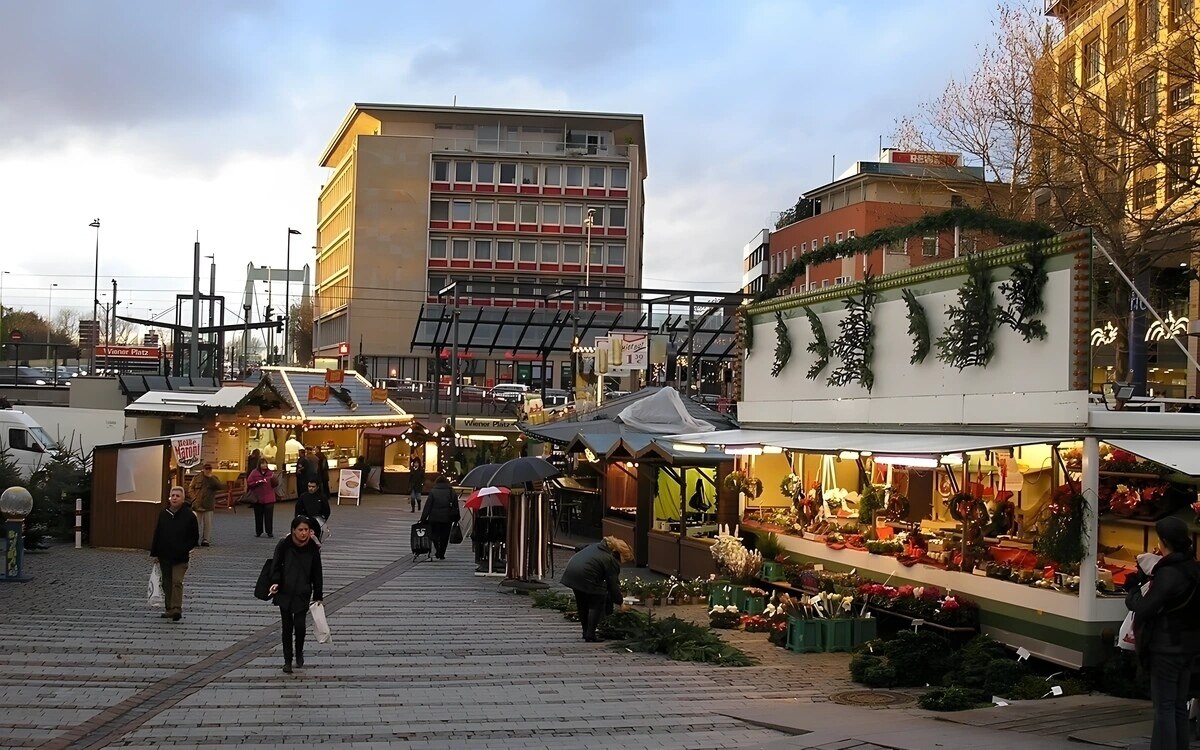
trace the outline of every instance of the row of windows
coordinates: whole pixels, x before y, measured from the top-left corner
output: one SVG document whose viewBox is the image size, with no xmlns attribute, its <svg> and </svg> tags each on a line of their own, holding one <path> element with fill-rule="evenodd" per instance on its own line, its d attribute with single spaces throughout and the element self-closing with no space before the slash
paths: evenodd
<svg viewBox="0 0 1200 750">
<path fill-rule="evenodd" d="M 461 160 L 434 159 L 432 166 L 432 181 L 479 185 L 542 185 L 550 187 L 579 187 L 621 189 L 628 189 L 628 167 L 598 165 L 594 166 Z"/>
<path fill-rule="evenodd" d="M 583 227 L 588 225 L 588 216 L 592 227 L 625 228 L 627 221 L 627 210 L 625 206 L 588 206 L 576 203 L 541 203 L 528 201 L 454 200 L 432 199 L 430 205 L 430 221 L 471 222 L 485 224 L 502 223 L 531 225 Z"/>
<path fill-rule="evenodd" d="M 831 236 L 826 235 L 821 242 L 815 236 L 810 243 L 804 241 L 799 246 L 794 245 L 789 249 L 772 255 L 771 268 L 770 273 L 779 273 L 790 263 L 809 251 L 815 251 L 831 242 Z M 856 237 L 856 232 L 853 228 L 843 232 L 837 232 L 833 238 L 833 242 L 839 242 Z"/>
<path fill-rule="evenodd" d="M 541 300 L 547 295 L 578 284 L 579 278 L 542 276 L 536 277 L 504 276 L 484 276 L 472 275 L 465 278 L 457 274 L 459 297 L 475 294 L 498 298 L 526 297 Z M 608 298 L 618 299 L 623 296 L 621 292 L 606 292 L 604 288 L 619 289 L 626 287 L 624 276 L 593 278 L 591 284 L 591 297 L 596 298 Z M 428 277 L 428 288 L 432 294 L 449 282 L 445 273 L 429 272 Z M 569 307 L 571 303 L 569 297 L 558 301 L 558 307 Z M 490 285 L 494 282 L 500 286 L 494 288 Z"/>
<path fill-rule="evenodd" d="M 430 237 L 429 258 L 434 260 L 483 261 L 581 265 L 585 245 L 578 242 L 549 242 L 503 239 Z M 590 245 L 589 264 L 593 267 L 625 268 L 626 260 L 626 245 L 616 243 L 594 243 Z"/>
<path fill-rule="evenodd" d="M 894 255 L 907 255 L 913 243 L 920 242 L 921 257 L 928 258 L 939 257 L 942 242 L 938 235 L 928 235 L 920 238 L 905 239 L 902 243 L 892 243 L 885 247 L 886 253 Z M 789 263 L 807 251 L 808 243 L 802 243 L 798 246 L 793 246 L 790 253 L 786 251 L 773 255 L 771 273 L 781 273 Z M 959 255 L 976 252 L 978 245 L 978 237 L 963 234 L 959 238 Z M 854 229 L 846 232 L 846 238 L 855 237 Z M 843 241 L 843 234 L 838 232 L 835 236 L 838 242 Z M 815 237 L 812 246 L 815 250 L 819 246 Z M 831 238 L 825 235 L 823 244 L 828 244 Z M 803 292 L 805 287 L 802 283 L 798 289 Z M 814 281 L 809 288 L 817 288 Z"/>
</svg>

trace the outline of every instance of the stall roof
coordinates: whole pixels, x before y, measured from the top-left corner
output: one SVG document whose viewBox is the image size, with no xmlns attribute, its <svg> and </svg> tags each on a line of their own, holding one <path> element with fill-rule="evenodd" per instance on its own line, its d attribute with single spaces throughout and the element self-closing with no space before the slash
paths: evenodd
<svg viewBox="0 0 1200 750">
<path fill-rule="evenodd" d="M 205 432 L 190 432 L 171 435 L 167 435 L 124 441 L 117 443 L 111 443 L 95 446 L 96 449 L 107 448 L 111 448 L 140 447 L 170 443 L 174 438 L 203 436 Z"/>
<path fill-rule="evenodd" d="M 619 414 L 626 408 L 661 391 L 660 387 L 649 387 L 606 402 L 598 408 L 585 413 L 575 413 L 568 417 L 535 425 L 527 422 L 518 423 L 518 428 L 534 439 L 562 445 L 568 443 L 578 434 L 595 434 L 608 433 L 654 435 L 659 433 L 650 433 L 627 426 L 619 419 Z M 684 398 L 680 399 L 687 414 L 694 419 L 712 424 L 719 430 L 727 430 L 739 426 L 732 415 L 718 412 L 694 400 Z"/>
<path fill-rule="evenodd" d="M 769 446 L 815 453 L 835 453 L 841 451 L 868 451 L 878 454 L 905 454 L 936 455 L 1057 441 L 1057 437 L 1029 434 L 990 435 L 894 433 L 820 432 L 740 429 L 709 433 L 696 433 L 667 436 L 664 440 L 676 444 L 731 447 L 736 446 Z"/>
<path fill-rule="evenodd" d="M 1200 446 L 1196 442 L 1126 438 L 1114 438 L 1103 441 L 1116 447 L 1193 476 L 1200 476 Z"/>
<path fill-rule="evenodd" d="M 331 394 L 327 402 L 309 401 L 307 397 L 311 386 L 326 386 L 326 369 L 267 367 L 262 369 L 265 379 L 277 388 L 285 397 L 297 416 L 308 422 L 319 424 L 321 420 L 341 422 L 348 420 L 366 422 L 394 421 L 401 422 L 411 418 L 390 399 L 380 402 L 372 401 L 372 385 L 355 371 L 345 371 L 344 383 L 330 386 Z"/>
<path fill-rule="evenodd" d="M 274 394 L 276 398 L 281 398 L 268 383 L 257 386 L 239 385 L 226 386 L 214 393 L 192 392 L 183 392 L 168 390 L 155 390 L 144 393 L 126 407 L 125 412 L 133 414 L 146 414 L 166 416 L 201 416 L 207 413 L 224 413 L 235 412 L 252 397 L 266 390 Z"/>
<path fill-rule="evenodd" d="M 132 399 L 136 399 L 147 392 L 156 391 L 166 391 L 200 393 L 214 393 L 222 387 L 219 379 L 207 377 L 198 377 L 193 379 L 188 376 L 170 376 L 123 373 L 118 375 L 119 387 L 126 396 Z"/>
</svg>

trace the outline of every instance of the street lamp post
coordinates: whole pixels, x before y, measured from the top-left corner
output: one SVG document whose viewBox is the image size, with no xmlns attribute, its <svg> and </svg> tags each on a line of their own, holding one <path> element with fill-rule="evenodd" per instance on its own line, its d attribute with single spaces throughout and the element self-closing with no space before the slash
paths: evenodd
<svg viewBox="0 0 1200 750">
<path fill-rule="evenodd" d="M 458 339 L 459 335 L 458 328 L 459 312 L 458 307 L 459 299 L 457 287 L 457 282 L 452 282 L 438 292 L 439 299 L 452 292 L 453 296 L 451 315 L 451 371 L 452 375 L 450 386 L 450 419 L 451 429 L 455 430 L 458 402 L 458 390 L 457 386 L 458 374 Z M 435 388 L 440 388 L 440 383 L 435 383 Z"/>
<path fill-rule="evenodd" d="M 52 283 L 48 291 L 48 309 L 46 323 L 47 330 L 46 341 L 47 346 L 46 351 L 46 358 L 51 359 L 51 347 L 52 319 L 52 297 L 53 289 L 59 285 L 56 283 Z M 57 366 L 57 361 L 54 365 Z"/>
<path fill-rule="evenodd" d="M 0 341 L 4 341 L 4 315 L 5 309 L 3 305 L 3 285 L 5 276 L 9 275 L 9 271 L 5 270 L 5 271 L 0 272 Z"/>
<path fill-rule="evenodd" d="M 98 311 L 99 305 L 98 278 L 98 261 L 100 221 L 97 217 L 89 226 L 95 229 L 94 282 L 92 328 L 93 332 L 89 341 L 89 365 L 88 374 L 95 375 L 95 347 L 99 339 Z"/>
<path fill-rule="evenodd" d="M 595 209 L 589 207 L 584 222 L 586 235 L 585 264 L 585 286 L 590 286 L 590 277 L 591 255 L 590 249 L 592 228 L 594 224 Z"/>
<path fill-rule="evenodd" d="M 284 365 L 289 364 L 291 360 L 290 339 L 290 329 L 291 325 L 290 314 L 290 245 L 292 236 L 302 234 L 298 231 L 289 227 L 287 230 L 287 244 L 285 280 L 285 308 L 284 315 L 286 320 L 284 331 Z"/>
</svg>

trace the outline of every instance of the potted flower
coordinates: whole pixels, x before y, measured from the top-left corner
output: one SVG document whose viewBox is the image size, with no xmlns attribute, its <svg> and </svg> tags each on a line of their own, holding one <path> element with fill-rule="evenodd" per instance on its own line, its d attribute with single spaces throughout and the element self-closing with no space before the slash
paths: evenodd
<svg viewBox="0 0 1200 750">
<path fill-rule="evenodd" d="M 767 603 L 768 592 L 763 589 L 752 586 L 742 587 L 743 611 L 749 614 L 759 614 L 764 611 Z"/>
<path fill-rule="evenodd" d="M 740 619 L 741 628 L 746 632 L 769 632 L 771 624 L 769 620 L 762 615 L 743 615 Z"/>
<path fill-rule="evenodd" d="M 735 629 L 740 625 L 741 613 L 735 605 L 718 605 L 709 610 L 710 626 L 717 629 Z"/>
</svg>

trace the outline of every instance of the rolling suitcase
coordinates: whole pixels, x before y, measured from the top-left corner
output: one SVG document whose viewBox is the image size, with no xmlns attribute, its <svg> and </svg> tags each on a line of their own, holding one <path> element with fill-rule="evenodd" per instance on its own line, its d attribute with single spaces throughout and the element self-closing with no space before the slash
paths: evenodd
<svg viewBox="0 0 1200 750">
<path fill-rule="evenodd" d="M 427 560 L 431 560 L 433 548 L 431 535 L 429 526 L 425 523 L 417 523 L 412 525 L 411 534 L 411 546 L 414 562 L 421 556 L 425 554 Z"/>
</svg>

